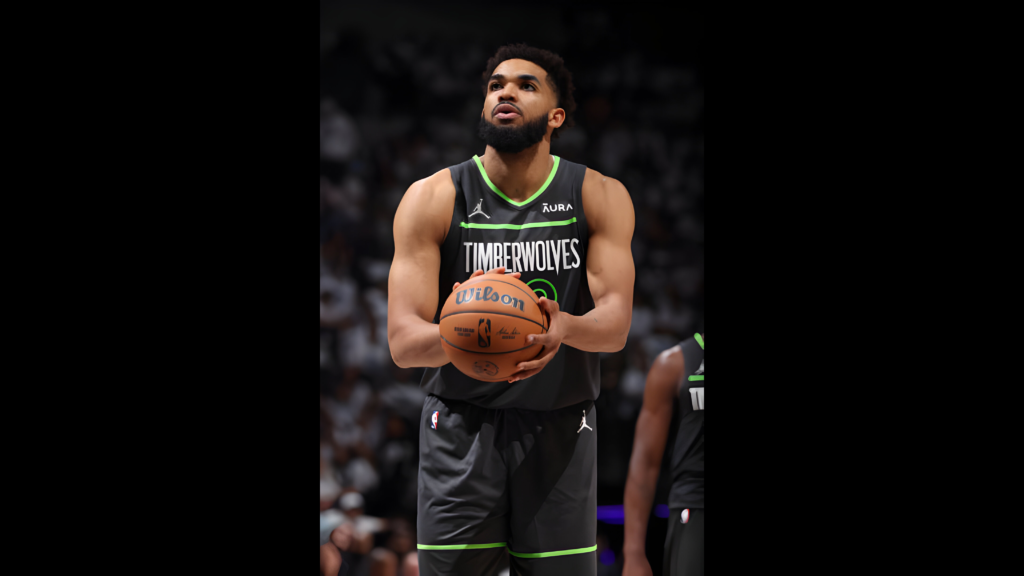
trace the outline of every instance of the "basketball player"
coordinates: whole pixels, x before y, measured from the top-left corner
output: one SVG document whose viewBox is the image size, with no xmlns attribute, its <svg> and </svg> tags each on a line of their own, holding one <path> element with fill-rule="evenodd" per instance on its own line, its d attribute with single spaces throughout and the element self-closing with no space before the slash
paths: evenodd
<svg viewBox="0 0 1024 576">
<path fill-rule="evenodd" d="M 669 526 L 664 555 L 663 572 L 666 576 L 701 576 L 704 572 L 704 344 L 702 335 L 696 335 L 662 352 L 651 367 L 645 384 L 643 404 L 637 423 L 624 500 L 625 524 L 623 576 L 652 576 L 652 571 L 645 553 L 646 530 L 674 406 L 678 403 L 679 425 L 671 461 L 672 483 L 669 499 Z"/>
<path fill-rule="evenodd" d="M 394 221 L 395 255 L 389 278 L 388 338 L 393 359 L 401 367 L 427 367 L 421 386 L 428 392 L 421 418 L 417 537 L 421 575 L 494 575 L 507 556 L 513 574 L 573 576 L 596 575 L 596 415 L 593 404 L 599 393 L 599 353 L 622 350 L 630 324 L 634 271 L 630 248 L 635 214 L 627 191 L 617 180 L 550 154 L 550 141 L 571 124 L 575 106 L 571 76 L 560 56 L 521 44 L 501 47 L 485 66 L 479 136 L 487 143 L 485 152 L 413 184 L 402 199 Z M 527 336 L 541 351 L 504 380 L 492 383 L 471 379 L 451 365 L 440 344 L 439 313 L 454 287 L 484 272 L 517 276 L 538 293 L 541 308 L 551 317 L 547 334 Z"/>
</svg>

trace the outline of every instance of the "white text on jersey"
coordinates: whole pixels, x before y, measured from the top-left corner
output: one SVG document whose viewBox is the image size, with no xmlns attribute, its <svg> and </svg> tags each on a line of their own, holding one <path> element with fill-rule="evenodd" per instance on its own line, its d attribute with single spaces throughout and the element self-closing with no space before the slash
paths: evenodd
<svg viewBox="0 0 1024 576">
<path fill-rule="evenodd" d="M 552 204 L 542 203 L 542 212 L 554 212 L 572 210 L 571 204 Z"/>
<path fill-rule="evenodd" d="M 692 406 L 693 410 L 704 410 L 704 390 L 703 386 L 698 388 L 690 388 L 689 391 L 691 398 Z"/>
<path fill-rule="evenodd" d="M 487 270 L 503 266 L 510 272 L 529 272 L 553 270 L 557 273 L 562 269 L 578 268 L 582 261 L 576 249 L 579 238 L 566 239 L 529 242 L 497 242 L 483 243 L 463 242 L 466 253 L 466 272 L 470 273 L 478 269 Z"/>
</svg>

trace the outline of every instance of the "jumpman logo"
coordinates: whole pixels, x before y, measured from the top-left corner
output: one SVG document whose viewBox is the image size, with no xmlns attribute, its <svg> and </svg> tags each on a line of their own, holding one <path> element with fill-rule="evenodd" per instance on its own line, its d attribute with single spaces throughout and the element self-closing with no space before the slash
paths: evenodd
<svg viewBox="0 0 1024 576">
<path fill-rule="evenodd" d="M 473 212 L 468 215 L 468 218 L 477 214 L 481 214 L 490 219 L 490 216 L 484 213 L 481 208 L 482 206 L 482 199 L 480 199 Z"/>
<path fill-rule="evenodd" d="M 578 434 L 583 430 L 581 429 L 586 428 L 592 431 L 594 430 L 588 426 L 586 422 L 586 412 L 584 409 L 583 413 L 583 417 L 580 428 L 577 432 Z"/>
</svg>

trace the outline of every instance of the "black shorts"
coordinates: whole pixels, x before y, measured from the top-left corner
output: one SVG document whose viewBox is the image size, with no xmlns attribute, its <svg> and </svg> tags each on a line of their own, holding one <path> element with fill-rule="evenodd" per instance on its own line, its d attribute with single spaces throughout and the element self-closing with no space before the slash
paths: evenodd
<svg viewBox="0 0 1024 576">
<path fill-rule="evenodd" d="M 489 576 L 497 573 L 507 556 L 512 575 L 594 576 L 596 572 L 596 414 L 592 400 L 550 412 L 513 409 L 496 410 L 427 395 L 421 417 L 417 531 L 420 576 Z"/>
<path fill-rule="evenodd" d="M 704 509 L 689 508 L 687 522 L 682 522 L 682 509 L 674 509 L 670 511 L 668 532 L 666 538 L 663 570 L 664 576 L 704 576 Z"/>
</svg>

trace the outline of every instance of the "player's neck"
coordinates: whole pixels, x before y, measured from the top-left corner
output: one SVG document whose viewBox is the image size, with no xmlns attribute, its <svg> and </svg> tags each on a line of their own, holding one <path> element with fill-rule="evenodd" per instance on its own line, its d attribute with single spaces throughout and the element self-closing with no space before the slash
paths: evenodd
<svg viewBox="0 0 1024 576">
<path fill-rule="evenodd" d="M 535 145 L 518 153 L 500 153 L 489 145 L 481 159 L 490 181 L 510 199 L 519 202 L 526 200 L 539 190 L 550 174 L 553 164 L 553 159 L 550 154 L 550 143 L 546 137 Z"/>
</svg>

